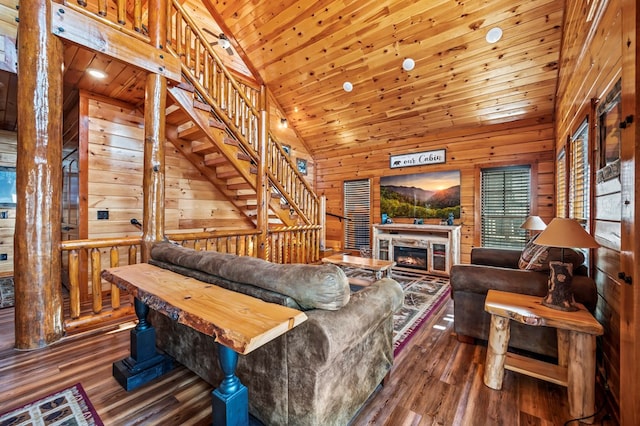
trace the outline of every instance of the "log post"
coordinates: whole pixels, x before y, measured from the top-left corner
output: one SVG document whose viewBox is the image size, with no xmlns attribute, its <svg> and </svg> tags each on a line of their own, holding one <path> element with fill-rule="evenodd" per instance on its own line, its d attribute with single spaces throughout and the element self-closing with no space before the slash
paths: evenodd
<svg viewBox="0 0 640 426">
<path fill-rule="evenodd" d="M 268 116 L 266 102 L 267 95 L 265 86 L 263 85 L 260 92 L 260 109 L 259 126 L 258 149 L 259 156 L 257 167 L 257 179 L 256 183 L 257 203 L 257 227 L 260 232 L 258 244 L 257 257 L 263 259 L 269 259 L 269 249 L 267 240 L 270 187 L 267 175 L 268 153 L 269 155 L 268 142 Z"/>
<path fill-rule="evenodd" d="M 491 315 L 491 325 L 488 344 L 484 375 L 484 383 L 489 387 L 497 390 L 501 389 L 504 376 L 504 367 L 510 336 L 510 319 L 495 315 Z"/>
<path fill-rule="evenodd" d="M 159 74 L 148 74 L 145 89 L 145 123 L 143 191 L 144 202 L 143 213 L 143 231 L 141 253 L 141 260 L 145 263 L 149 258 L 152 244 L 163 239 L 165 231 L 164 227 L 165 169 L 165 118 L 167 81 L 165 77 Z M 163 48 L 166 41 L 166 22 L 167 4 L 166 0 L 152 0 L 149 4 L 149 30 L 150 42 L 154 47 Z"/>
<path fill-rule="evenodd" d="M 20 6 L 20 24 L 18 28 L 18 68 L 25 72 L 18 73 L 18 104 L 17 195 L 16 216 L 21 219 L 16 221 L 14 240 L 15 327 L 15 346 L 19 349 L 34 349 L 46 346 L 60 339 L 63 335 L 60 244 L 61 236 L 61 165 L 62 157 L 63 43 L 49 31 L 53 3 L 43 0 L 24 0 Z"/>
</svg>

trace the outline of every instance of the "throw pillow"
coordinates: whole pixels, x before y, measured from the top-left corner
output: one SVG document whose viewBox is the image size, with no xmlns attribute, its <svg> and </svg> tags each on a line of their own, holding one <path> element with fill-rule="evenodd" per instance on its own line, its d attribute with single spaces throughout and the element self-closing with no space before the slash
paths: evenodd
<svg viewBox="0 0 640 426">
<path fill-rule="evenodd" d="M 572 264 L 574 270 L 585 262 L 584 255 L 580 252 L 569 248 L 561 249 L 561 248 L 538 245 L 534 243 L 537 236 L 529 241 L 523 250 L 518 265 L 520 269 L 547 272 L 550 270 L 549 263 L 553 261 L 561 261 Z"/>
</svg>

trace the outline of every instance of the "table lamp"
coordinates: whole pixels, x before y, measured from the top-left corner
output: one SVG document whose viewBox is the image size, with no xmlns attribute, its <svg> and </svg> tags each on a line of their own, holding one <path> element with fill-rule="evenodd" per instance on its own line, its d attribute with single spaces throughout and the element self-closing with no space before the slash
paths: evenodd
<svg viewBox="0 0 640 426">
<path fill-rule="evenodd" d="M 537 236 L 538 232 L 545 230 L 547 226 L 543 220 L 538 216 L 528 216 L 524 223 L 519 227 L 526 230 L 527 230 L 531 236 L 529 242 L 533 242 Z"/>
<path fill-rule="evenodd" d="M 573 264 L 569 263 L 564 263 L 564 248 L 596 248 L 600 246 L 595 240 L 578 222 L 573 219 L 563 218 L 554 218 L 540 235 L 535 240 L 533 244 L 561 248 L 561 261 L 549 261 L 550 275 L 548 283 L 548 293 L 543 299 L 542 304 L 551 308 L 566 311 L 573 311 L 577 310 L 571 289 L 571 285 L 573 272 Z"/>
</svg>

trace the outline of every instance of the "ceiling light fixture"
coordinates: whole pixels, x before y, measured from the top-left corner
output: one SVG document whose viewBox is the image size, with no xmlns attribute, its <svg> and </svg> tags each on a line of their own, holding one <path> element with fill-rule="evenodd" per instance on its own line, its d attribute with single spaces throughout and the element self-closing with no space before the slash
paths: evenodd
<svg viewBox="0 0 640 426">
<path fill-rule="evenodd" d="M 231 45 L 229 40 L 225 38 L 220 37 L 219 40 L 219 45 L 222 49 L 226 49 L 230 47 Z"/>
<path fill-rule="evenodd" d="M 87 69 L 87 71 L 92 77 L 100 79 L 103 79 L 107 77 L 107 74 L 102 71 L 95 69 L 89 68 L 91 69 Z"/>
<path fill-rule="evenodd" d="M 415 65 L 415 61 L 411 58 L 405 58 L 402 64 L 402 68 L 406 71 L 410 71 L 414 69 Z"/>
<path fill-rule="evenodd" d="M 489 30 L 486 35 L 486 41 L 489 43 L 495 43 L 501 39 L 503 33 L 501 28 L 497 27 L 494 27 Z"/>
<path fill-rule="evenodd" d="M 353 90 L 353 86 L 352 83 L 347 81 L 348 82 L 343 83 L 343 90 L 346 92 L 351 92 Z"/>
</svg>

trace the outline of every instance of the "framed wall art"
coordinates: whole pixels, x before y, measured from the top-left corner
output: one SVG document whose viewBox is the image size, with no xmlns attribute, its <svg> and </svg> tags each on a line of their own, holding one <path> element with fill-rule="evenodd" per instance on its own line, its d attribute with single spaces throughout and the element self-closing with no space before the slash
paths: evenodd
<svg viewBox="0 0 640 426">
<path fill-rule="evenodd" d="M 301 174 L 306 176 L 307 174 L 307 161 L 306 159 L 298 158 L 296 159 L 296 163 L 298 170 Z"/>
</svg>

